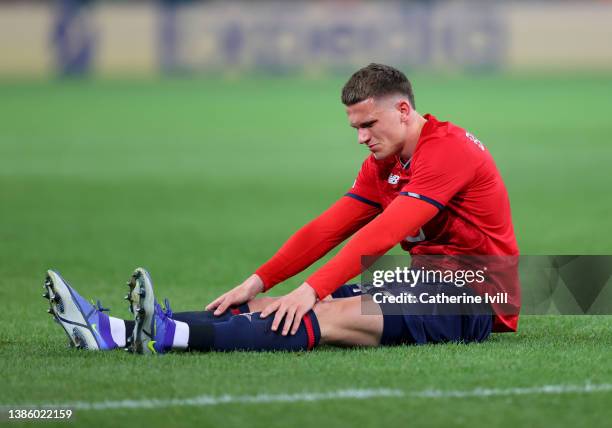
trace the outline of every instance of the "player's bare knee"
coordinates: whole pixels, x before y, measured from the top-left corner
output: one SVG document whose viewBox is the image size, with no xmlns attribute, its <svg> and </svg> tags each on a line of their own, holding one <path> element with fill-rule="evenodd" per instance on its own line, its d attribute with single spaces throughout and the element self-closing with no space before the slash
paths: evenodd
<svg viewBox="0 0 612 428">
<path fill-rule="evenodd" d="M 377 344 L 379 335 L 377 325 L 370 326 L 370 322 L 374 320 L 361 314 L 361 309 L 360 297 L 352 298 L 336 299 L 329 301 L 321 301 L 316 304 L 313 309 L 318 319 L 321 333 L 321 343 L 344 346 L 351 345 L 373 345 Z"/>
<path fill-rule="evenodd" d="M 313 309 L 318 320 L 321 334 L 321 340 L 328 343 L 334 340 L 332 339 L 338 335 L 339 326 L 337 321 L 342 304 L 338 304 L 338 300 L 323 300 L 316 303 Z"/>
<path fill-rule="evenodd" d="M 321 333 L 321 344 L 328 344 L 340 346 L 375 346 L 379 344 L 383 328 L 383 318 L 382 314 L 366 310 L 367 316 L 362 310 L 362 297 L 352 297 L 318 302 L 313 308 L 318 320 Z"/>
<path fill-rule="evenodd" d="M 252 312 L 259 312 L 263 311 L 264 308 L 273 302 L 276 298 L 274 297 L 261 297 L 250 300 L 248 303 L 249 311 Z"/>
<path fill-rule="evenodd" d="M 337 323 L 342 314 L 342 313 L 346 311 L 346 306 L 342 300 L 338 299 L 332 299 L 330 300 L 323 300 L 316 303 L 313 309 L 319 320 L 323 320 L 328 323 L 331 324 Z"/>
</svg>

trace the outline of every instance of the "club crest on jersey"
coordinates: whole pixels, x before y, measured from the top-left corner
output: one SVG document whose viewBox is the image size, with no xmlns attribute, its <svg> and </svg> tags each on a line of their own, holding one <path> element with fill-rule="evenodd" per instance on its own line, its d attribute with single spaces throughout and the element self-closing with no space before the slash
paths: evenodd
<svg viewBox="0 0 612 428">
<path fill-rule="evenodd" d="M 398 183 L 400 179 L 400 175 L 390 174 L 388 178 L 388 183 L 394 185 Z"/>
</svg>

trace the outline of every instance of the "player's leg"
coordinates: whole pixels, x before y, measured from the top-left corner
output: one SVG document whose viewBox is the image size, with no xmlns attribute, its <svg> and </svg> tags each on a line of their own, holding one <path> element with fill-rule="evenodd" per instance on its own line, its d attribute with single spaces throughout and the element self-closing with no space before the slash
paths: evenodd
<svg viewBox="0 0 612 428">
<path fill-rule="evenodd" d="M 55 271 L 49 271 L 43 287 L 45 291 L 44 296 L 49 300 L 50 304 L 48 311 L 63 328 L 69 339 L 71 346 L 92 350 L 109 350 L 126 347 L 133 334 L 135 321 L 125 320 L 107 315 L 99 302 L 95 305 L 88 302 Z M 174 313 L 172 319 L 196 325 L 228 321 L 234 315 L 251 312 L 259 312 L 277 298 L 271 297 L 261 297 L 253 300 L 246 304 L 231 309 L 221 316 L 214 316 L 211 311 L 195 311 Z M 354 287 L 346 286 L 346 294 L 341 290 L 334 297 L 342 297 L 355 294 Z M 131 289 L 135 289 L 135 275 L 127 282 Z M 143 269 L 137 269 L 135 274 L 146 273 Z M 128 293 L 127 300 L 132 299 Z"/>
<path fill-rule="evenodd" d="M 318 303 L 319 308 L 306 314 L 302 320 L 296 334 L 284 336 L 278 332 L 271 332 L 273 317 L 261 318 L 259 312 L 237 315 L 224 322 L 196 323 L 190 321 L 186 322 L 175 320 L 167 302 L 164 310 L 156 300 L 151 279 L 147 272 L 141 269 L 137 271 L 135 285 L 131 292 L 131 302 L 136 319 L 131 350 L 140 353 L 163 353 L 174 350 L 215 351 L 248 350 L 285 350 L 289 351 L 310 350 L 319 344 L 322 332 L 318 319 L 317 311 L 326 324 L 323 329 L 327 343 L 350 345 L 377 345 L 382 332 L 382 315 L 362 316 L 359 298 L 338 299 Z"/>
<path fill-rule="evenodd" d="M 130 293 L 130 300 L 135 316 L 135 324 L 130 349 L 138 353 L 163 353 L 173 350 L 183 350 L 206 351 L 217 350 L 221 351 L 242 349 L 247 350 L 306 350 L 315 346 L 320 336 L 316 316 L 312 313 L 304 317 L 311 322 L 303 322 L 296 336 L 286 337 L 270 331 L 272 317 L 261 319 L 258 313 L 249 313 L 233 316 L 226 322 L 186 322 L 175 320 L 167 302 L 164 310 L 156 300 L 151 279 L 146 271 L 139 270 L 135 286 Z"/>
<path fill-rule="evenodd" d="M 264 308 L 278 298 L 274 297 L 259 297 L 251 300 L 245 305 L 247 305 L 249 310 L 242 313 L 251 312 L 261 312 Z"/>
<path fill-rule="evenodd" d="M 375 346 L 379 344 L 382 333 L 382 313 L 377 305 L 370 301 L 366 301 L 363 305 L 368 305 L 368 315 L 362 315 L 362 292 L 357 284 L 346 284 L 339 288 L 328 298 L 316 304 L 314 310 L 321 332 L 321 343 L 331 344 L 341 346 Z M 276 298 L 265 297 L 254 299 L 248 303 L 250 312 L 260 312 Z"/>
<path fill-rule="evenodd" d="M 379 306 L 371 301 L 371 297 L 352 296 L 354 297 L 336 298 L 319 302 L 313 307 L 319 323 L 321 334 L 320 344 L 328 344 L 338 346 L 378 346 L 381 342 L 384 326 L 384 319 Z"/>
<path fill-rule="evenodd" d="M 245 313 L 260 312 L 267 306 L 277 299 L 277 297 L 257 297 L 242 305 L 232 307 L 223 314 L 218 316 L 214 316 L 214 311 L 205 311 L 173 312 L 173 319 L 188 322 L 212 322 L 226 321 L 233 316 Z M 352 285 L 345 285 L 338 289 L 328 300 L 332 298 L 342 298 L 355 296 L 362 293 Z"/>
<path fill-rule="evenodd" d="M 241 305 L 231 307 L 224 313 L 220 315 L 214 315 L 214 311 L 203 310 L 201 311 L 193 311 L 173 312 L 172 319 L 188 323 L 197 324 L 223 322 L 228 321 L 233 316 L 246 313 L 255 312 L 259 312 L 274 300 L 277 299 L 274 297 L 264 297 L 253 299 L 250 301 Z"/>
<path fill-rule="evenodd" d="M 190 325 L 190 335 L 189 346 L 190 350 L 209 351 L 254 350 L 258 351 L 269 350 L 286 350 L 295 351 L 310 350 L 322 343 L 345 346 L 375 346 L 379 344 L 383 333 L 383 317 L 377 304 L 369 310 L 372 315 L 362 315 L 361 297 L 330 299 L 319 302 L 302 319 L 296 334 L 283 336 L 280 332 L 271 332 L 271 325 L 274 317 L 261 318 L 259 312 L 235 316 L 226 322 L 214 324 L 212 329 Z"/>
<path fill-rule="evenodd" d="M 296 335 L 283 336 L 270 330 L 273 316 L 263 319 L 256 313 L 234 316 L 230 320 L 210 326 L 187 325 L 189 333 L 186 348 L 198 351 L 265 350 L 309 350 L 320 344 L 327 344 L 337 346 L 368 346 L 457 342 L 479 342 L 487 339 L 491 331 L 491 317 L 489 313 L 453 313 L 446 315 L 420 314 L 410 314 L 410 308 L 392 308 L 378 305 L 368 296 L 355 296 L 321 301 L 303 319 Z"/>
<path fill-rule="evenodd" d="M 489 306 L 480 304 L 442 305 L 424 305 L 402 304 L 380 305 L 373 302 L 371 295 L 362 297 L 352 297 L 320 302 L 313 308 L 319 322 L 321 333 L 320 343 L 341 346 L 366 346 L 457 342 L 467 343 L 472 342 L 481 342 L 489 338 L 492 328 L 492 314 Z M 425 291 L 461 295 L 461 288 L 443 285 L 419 285 L 417 293 Z"/>
<path fill-rule="evenodd" d="M 218 316 L 214 315 L 214 311 L 200 310 L 202 311 L 193 311 L 173 312 L 173 319 L 185 322 L 201 323 L 220 322 L 226 321 L 233 316 L 245 313 L 252 312 L 247 302 L 245 304 L 229 308 L 226 312 Z"/>
<path fill-rule="evenodd" d="M 233 316 L 225 322 L 205 323 L 182 322 L 172 319 L 173 315 L 166 303 L 166 310 L 162 309 L 155 299 L 152 283 L 147 273 L 143 270 L 138 285 L 133 291 L 134 312 L 136 316 L 136 325 L 133 336 L 133 350 L 142 353 L 162 353 L 177 349 L 198 351 L 265 350 L 286 350 L 291 351 L 310 350 L 320 343 L 343 346 L 371 346 L 407 343 L 433 343 L 455 341 L 467 342 L 485 340 L 490 333 L 491 321 L 490 315 L 395 315 L 384 310 L 368 296 L 364 298 L 358 296 L 318 302 L 303 318 L 296 334 L 284 336 L 271 330 L 273 317 L 261 318 L 258 312 Z"/>
<path fill-rule="evenodd" d="M 245 313 L 260 312 L 264 310 L 264 308 L 278 298 L 276 297 L 257 297 L 242 305 L 236 306 L 231 308 L 223 314 L 215 316 L 213 311 L 205 311 L 173 312 L 173 319 L 185 322 L 191 322 L 196 323 L 201 322 L 205 323 L 210 322 L 217 322 L 226 321 L 233 316 Z M 341 287 L 326 300 L 358 296 L 361 292 L 356 285 L 349 284 Z"/>
<path fill-rule="evenodd" d="M 246 313 L 263 311 L 265 307 L 278 298 L 276 297 L 259 297 L 239 306 L 232 307 L 223 314 L 216 316 L 213 311 L 197 311 L 173 312 L 173 319 L 184 322 L 195 323 L 223 322 L 229 320 L 232 316 Z M 341 287 L 332 294 L 327 300 L 357 296 L 362 294 L 358 285 L 352 284 L 348 284 Z"/>
</svg>

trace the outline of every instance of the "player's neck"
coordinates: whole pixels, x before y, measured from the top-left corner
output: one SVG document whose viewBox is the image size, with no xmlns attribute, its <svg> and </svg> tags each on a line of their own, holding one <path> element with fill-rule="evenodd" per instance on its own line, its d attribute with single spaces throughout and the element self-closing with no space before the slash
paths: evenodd
<svg viewBox="0 0 612 428">
<path fill-rule="evenodd" d="M 403 148 L 399 155 L 400 161 L 404 164 L 408 162 L 411 158 L 418 143 L 422 129 L 425 124 L 427 120 L 415 111 L 413 111 L 414 116 L 415 116 L 410 126 L 407 131 L 405 143 Z"/>
</svg>

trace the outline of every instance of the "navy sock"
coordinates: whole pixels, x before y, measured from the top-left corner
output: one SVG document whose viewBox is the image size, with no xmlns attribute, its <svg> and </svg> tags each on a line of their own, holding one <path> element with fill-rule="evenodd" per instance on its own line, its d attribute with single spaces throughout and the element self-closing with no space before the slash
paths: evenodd
<svg viewBox="0 0 612 428">
<path fill-rule="evenodd" d="M 303 318 L 296 334 L 284 336 L 280 332 L 274 332 L 270 329 L 274 316 L 271 315 L 264 319 L 260 318 L 260 312 L 230 317 L 229 321 L 204 324 L 189 324 L 190 329 L 188 349 L 196 351 L 231 351 L 236 350 L 259 351 L 277 350 L 296 351 L 310 350 L 319 344 L 320 336 L 320 330 L 316 314 L 311 310 Z"/>
<path fill-rule="evenodd" d="M 195 325 L 200 324 L 208 324 L 216 322 L 221 322 L 228 321 L 231 317 L 235 315 L 249 312 L 249 308 L 247 303 L 242 305 L 228 309 L 225 313 L 219 316 L 214 316 L 213 311 L 197 311 L 173 313 L 173 319 Z M 135 325 L 135 321 L 129 320 L 124 320 L 126 329 L 126 343 L 128 343 L 131 338 Z"/>
<path fill-rule="evenodd" d="M 189 326 L 188 351 L 211 351 L 211 345 L 214 341 L 214 327 L 217 323 L 210 322 L 206 324 L 198 323 L 199 324 L 194 324 L 187 322 Z"/>
<path fill-rule="evenodd" d="M 219 316 L 215 316 L 213 311 L 201 311 L 179 312 L 173 313 L 172 319 L 183 322 L 197 324 L 222 322 L 227 321 L 233 316 L 236 315 L 250 312 L 248 305 L 246 303 L 239 306 L 230 308 L 224 313 Z"/>
<path fill-rule="evenodd" d="M 135 325 L 135 321 L 128 320 L 124 320 L 125 324 L 126 332 L 126 339 L 125 343 L 128 344 L 131 338 Z"/>
</svg>

